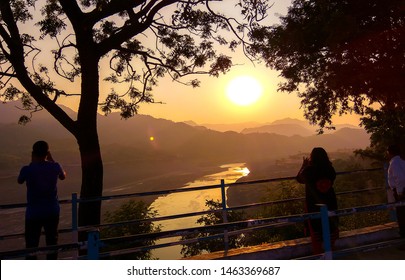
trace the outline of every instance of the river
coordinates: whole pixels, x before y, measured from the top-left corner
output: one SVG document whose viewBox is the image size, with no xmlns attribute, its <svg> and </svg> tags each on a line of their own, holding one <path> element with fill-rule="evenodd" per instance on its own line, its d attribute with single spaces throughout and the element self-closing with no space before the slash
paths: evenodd
<svg viewBox="0 0 405 280">
<path fill-rule="evenodd" d="M 153 209 L 158 211 L 159 216 L 164 216 L 201 211 L 207 210 L 205 203 L 206 200 L 221 200 L 221 193 L 220 188 L 216 189 L 213 189 L 171 194 L 157 198 L 151 205 Z M 186 184 L 184 188 L 213 185 L 219 185 L 221 180 L 224 179 L 226 184 L 233 183 L 240 178 L 249 174 L 248 168 L 246 168 L 244 163 L 235 163 L 219 166 L 225 170 L 224 171 L 208 175 Z M 195 221 L 200 217 L 196 216 L 166 221 L 162 221 L 158 222 L 161 226 L 162 231 L 198 226 Z M 180 250 L 182 246 L 178 245 L 154 250 L 153 253 L 153 257 L 164 260 L 171 260 L 181 258 Z M 177 236 L 176 238 L 167 238 L 157 242 L 157 244 L 171 242 L 179 240 Z"/>
</svg>

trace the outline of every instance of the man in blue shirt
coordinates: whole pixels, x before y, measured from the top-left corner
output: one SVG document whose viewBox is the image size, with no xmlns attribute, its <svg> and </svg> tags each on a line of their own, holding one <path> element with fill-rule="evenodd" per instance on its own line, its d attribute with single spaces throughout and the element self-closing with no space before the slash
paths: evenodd
<svg viewBox="0 0 405 280">
<path fill-rule="evenodd" d="M 18 177 L 18 184 L 26 183 L 27 189 L 27 205 L 25 219 L 25 234 L 26 248 L 33 248 L 38 247 L 42 228 L 43 226 L 45 233 L 47 246 L 56 245 L 58 240 L 58 229 L 60 209 L 57 191 L 57 179 L 64 180 L 67 175 L 61 166 L 52 159 L 48 144 L 44 141 L 38 141 L 33 145 L 32 158 L 32 162 L 28 165 L 22 168 Z M 47 254 L 47 259 L 57 259 L 57 253 Z"/>
</svg>

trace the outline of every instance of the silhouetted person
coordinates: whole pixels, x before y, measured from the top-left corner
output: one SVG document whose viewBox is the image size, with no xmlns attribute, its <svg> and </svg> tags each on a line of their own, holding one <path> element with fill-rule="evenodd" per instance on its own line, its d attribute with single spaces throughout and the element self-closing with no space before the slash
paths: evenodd
<svg viewBox="0 0 405 280">
<path fill-rule="evenodd" d="M 299 183 L 305 184 L 305 208 L 308 213 L 320 212 L 320 206 L 317 204 L 326 204 L 328 209 L 332 211 L 337 210 L 337 201 L 335 192 L 333 186 L 336 177 L 336 173 L 330 161 L 326 151 L 323 148 L 317 147 L 312 150 L 309 158 L 304 158 L 302 166 L 296 178 Z M 323 252 L 322 244 L 323 240 L 322 233 L 322 225 L 320 219 L 310 219 L 306 225 L 310 233 L 313 251 L 314 254 L 319 254 Z M 339 235 L 338 224 L 338 217 L 333 217 L 329 219 L 331 238 L 332 249 L 335 242 Z"/>
<path fill-rule="evenodd" d="M 388 157 L 389 161 L 388 174 L 388 183 L 393 193 L 396 202 L 405 201 L 405 161 L 401 159 L 400 154 L 400 150 L 399 146 L 395 145 L 390 145 L 387 150 Z M 400 235 L 405 238 L 405 206 L 396 207 L 396 213 L 399 230 Z"/>
<path fill-rule="evenodd" d="M 58 237 L 58 229 L 60 209 L 57 191 L 57 184 L 58 178 L 64 181 L 66 174 L 61 165 L 54 161 L 49 150 L 49 145 L 44 141 L 38 141 L 33 145 L 32 156 L 32 160 L 30 164 L 22 168 L 18 177 L 18 183 L 22 184 L 26 181 L 27 191 L 27 205 L 25 217 L 25 236 L 26 248 L 33 248 L 38 247 L 42 228 L 44 228 L 47 246 L 53 245 L 57 245 Z M 57 253 L 47 254 L 47 259 L 57 259 Z M 30 257 L 26 259 L 36 259 L 36 257 Z"/>
</svg>

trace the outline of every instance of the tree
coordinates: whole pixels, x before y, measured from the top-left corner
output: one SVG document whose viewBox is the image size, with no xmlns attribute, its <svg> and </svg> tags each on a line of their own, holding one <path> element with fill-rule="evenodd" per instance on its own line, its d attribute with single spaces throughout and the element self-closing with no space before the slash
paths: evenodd
<svg viewBox="0 0 405 280">
<path fill-rule="evenodd" d="M 121 223 L 127 221 L 132 221 L 150 219 L 156 217 L 157 212 L 149 207 L 142 201 L 137 201 L 131 200 L 121 205 L 117 210 L 112 212 L 108 211 L 105 214 L 105 222 L 113 224 L 116 223 Z M 101 238 L 110 238 L 128 236 L 149 233 L 160 232 L 160 227 L 151 222 L 136 222 L 119 226 L 113 225 L 102 229 L 101 234 Z M 114 249 L 121 249 L 155 245 L 155 239 L 149 239 L 151 240 L 139 241 L 125 241 L 125 244 L 121 244 L 114 246 Z M 119 256 L 119 259 L 143 260 L 152 258 L 151 250 L 145 250 L 137 253 L 132 253 Z"/>
<path fill-rule="evenodd" d="M 257 27 L 269 8 L 268 1 L 254 0 L 245 1 L 187 0 L 1 0 L 0 5 L 0 98 L 5 101 L 21 98 L 24 109 L 34 112 L 44 108 L 76 138 L 80 152 L 82 169 L 81 199 L 89 199 L 101 196 L 103 187 L 103 166 L 97 129 L 97 113 L 100 107 L 107 114 L 114 110 L 121 110 L 121 117 L 127 118 L 136 114 L 141 102 L 153 103 L 152 90 L 159 78 L 168 75 L 174 80 L 193 86 L 199 86 L 199 81 L 195 79 L 185 83 L 181 78 L 194 74 L 208 74 L 214 76 L 227 72 L 232 65 L 231 57 L 217 51 L 222 48 L 234 50 L 240 46 L 246 55 L 252 59 L 249 52 L 248 39 L 252 29 Z M 100 223 L 101 202 L 79 203 L 79 225 L 95 225 Z M 62 98 L 75 96 L 79 99 L 77 119 L 70 118 L 57 103 Z M 220 12 L 223 2 L 231 7 L 228 12 L 240 11 L 240 23 L 236 17 L 227 16 Z M 107 92 L 100 89 L 100 82 L 118 85 Z M 22 123 L 29 121 L 30 116 L 25 116 L 20 119 Z M 106 95 L 105 101 L 101 100 L 101 95 Z"/>
<path fill-rule="evenodd" d="M 403 0 L 362 0 L 352 1 L 330 0 L 294 0 L 286 16 L 281 17 L 281 24 L 256 30 L 254 36 L 257 42 L 252 47 L 255 52 L 261 53 L 269 66 L 279 71 L 286 80 L 278 89 L 289 93 L 298 92 L 307 119 L 323 128 L 331 125 L 332 115 L 353 112 L 362 114 L 371 112 L 364 109 L 382 107 L 392 110 L 404 111 L 405 107 L 403 92 L 405 77 L 405 13 Z"/>
<path fill-rule="evenodd" d="M 394 107 L 394 109 L 384 106 L 377 110 L 370 108 L 366 109 L 366 116 L 362 118 L 362 124 L 367 131 L 367 132 L 371 134 L 370 141 L 370 146 L 365 149 L 356 150 L 355 153 L 361 156 L 374 159 L 381 163 L 387 161 L 386 155 L 387 147 L 391 144 L 397 144 L 400 146 L 403 158 L 405 155 L 405 111 Z"/>
<path fill-rule="evenodd" d="M 212 252 L 224 250 L 224 238 L 220 237 L 214 239 L 202 240 L 194 243 L 182 245 L 181 253 L 184 257 L 188 257 L 201 254 L 204 252 Z M 224 223 L 222 212 L 214 212 L 201 216 L 197 221 L 198 224 L 206 226 L 215 225 L 219 224 Z M 238 234 L 236 235 L 229 236 L 228 245 L 230 249 L 234 248 L 238 248 L 244 245 L 244 238 L 243 234 Z M 223 231 L 223 229 L 218 231 L 212 232 L 204 232 L 194 233 L 182 236 L 181 240 L 185 240 L 190 239 L 207 237 L 211 236 L 216 235 Z M 227 218 L 228 222 L 235 222 L 243 220 L 243 212 L 227 211 Z M 206 205 L 208 209 L 214 211 L 222 208 L 220 201 L 207 200 Z"/>
</svg>

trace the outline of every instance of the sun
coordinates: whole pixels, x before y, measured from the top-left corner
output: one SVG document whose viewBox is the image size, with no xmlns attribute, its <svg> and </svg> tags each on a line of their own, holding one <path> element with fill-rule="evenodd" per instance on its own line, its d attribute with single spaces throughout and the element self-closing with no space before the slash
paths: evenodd
<svg viewBox="0 0 405 280">
<path fill-rule="evenodd" d="M 255 78 L 248 76 L 240 76 L 231 80 L 226 89 L 226 93 L 229 99 L 234 103 L 241 106 L 246 106 L 250 105 L 254 103 L 261 97 L 263 89 L 261 85 Z"/>
</svg>

